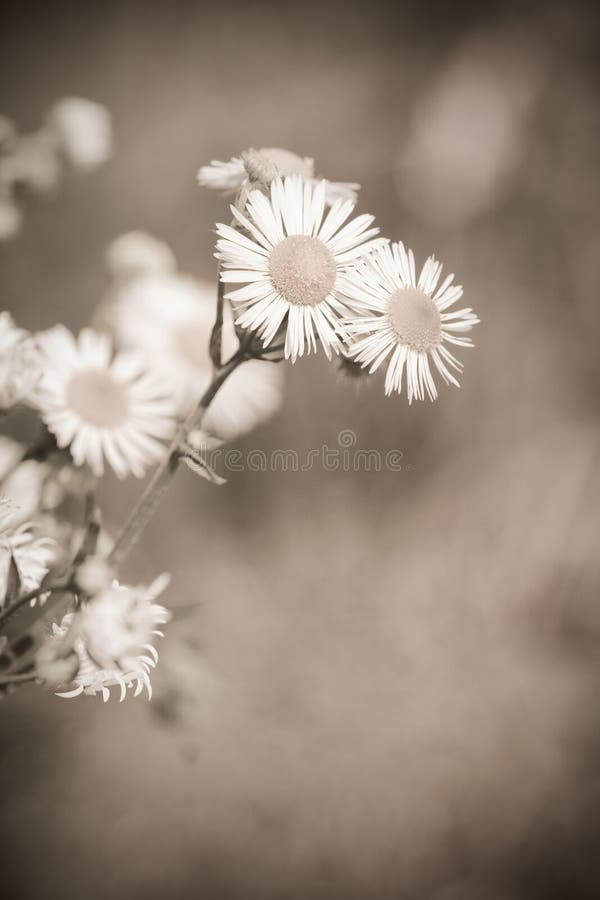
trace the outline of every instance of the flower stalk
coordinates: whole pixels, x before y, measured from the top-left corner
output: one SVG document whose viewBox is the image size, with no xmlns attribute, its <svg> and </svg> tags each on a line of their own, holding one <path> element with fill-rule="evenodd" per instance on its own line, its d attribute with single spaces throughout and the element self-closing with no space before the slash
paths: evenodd
<svg viewBox="0 0 600 900">
<path fill-rule="evenodd" d="M 238 350 L 226 363 L 216 368 L 212 380 L 201 399 L 198 405 L 178 429 L 167 451 L 165 458 L 156 470 L 117 538 L 107 560 L 110 566 L 117 566 L 134 546 L 154 514 L 179 467 L 181 459 L 181 447 L 187 442 L 190 432 L 198 427 L 204 414 L 220 388 L 232 372 L 243 362 L 251 358 L 245 344 L 241 344 Z"/>
</svg>

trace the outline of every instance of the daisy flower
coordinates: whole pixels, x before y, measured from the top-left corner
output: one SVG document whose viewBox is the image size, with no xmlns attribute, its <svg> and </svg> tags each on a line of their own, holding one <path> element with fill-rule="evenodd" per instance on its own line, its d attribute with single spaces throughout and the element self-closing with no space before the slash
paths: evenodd
<svg viewBox="0 0 600 900">
<path fill-rule="evenodd" d="M 448 344 L 463 347 L 474 346 L 466 333 L 480 321 L 470 308 L 447 311 L 462 295 L 463 287 L 452 284 L 454 276 L 449 274 L 438 288 L 442 267 L 433 256 L 428 258 L 417 280 L 413 253 L 400 242 L 379 249 L 356 268 L 351 277 L 345 278 L 342 289 L 358 314 L 347 320 L 345 324 L 350 337 L 348 354 L 373 372 L 390 356 L 384 385 L 386 395 L 401 391 L 403 372 L 406 371 L 406 387 L 409 403 L 415 398 L 423 400 L 426 391 L 432 401 L 438 395 L 429 364 L 431 360 L 445 382 L 460 386 L 451 369 L 461 373 L 462 365 L 448 349 Z"/>
<path fill-rule="evenodd" d="M 214 159 L 210 164 L 200 168 L 197 176 L 198 182 L 201 186 L 221 191 L 225 195 L 234 195 L 249 185 L 250 181 L 259 181 L 265 185 L 270 183 L 275 178 L 290 175 L 299 175 L 316 183 L 314 172 L 314 159 L 307 157 L 301 157 L 289 150 L 278 148 L 262 148 L 257 151 L 249 150 L 240 157 L 234 157 L 225 163 Z M 338 199 L 352 200 L 355 204 L 360 185 L 355 183 L 333 182 L 325 180 L 325 195 L 327 204 L 331 205 Z"/>
<path fill-rule="evenodd" d="M 57 326 L 38 338 L 44 360 L 44 373 L 35 398 L 43 420 L 56 438 L 59 447 L 68 447 L 76 465 L 88 464 L 95 476 L 103 475 L 105 458 L 120 479 L 130 473 L 141 478 L 147 467 L 161 458 L 165 452 L 161 440 L 170 438 L 173 432 L 175 408 L 158 373 L 150 371 L 140 355 L 125 352 L 113 356 L 109 338 L 90 329 L 84 329 L 77 339 L 63 326 Z"/>
<path fill-rule="evenodd" d="M 354 208 L 353 201 L 336 201 L 324 219 L 325 183 L 313 184 L 298 176 L 289 176 L 284 179 L 276 178 L 271 184 L 269 199 L 259 190 L 251 190 L 244 215 L 231 206 L 233 215 L 244 232 L 223 224 L 218 225 L 217 257 L 222 263 L 221 280 L 226 284 L 245 284 L 225 295 L 233 304 L 239 326 L 258 332 L 266 348 L 283 326 L 285 333 L 285 356 L 295 362 L 298 356 L 316 349 L 316 339 L 320 339 L 327 357 L 331 359 L 331 351 L 339 352 L 341 316 L 347 312 L 339 290 L 340 273 L 360 257 L 381 244 L 383 239 L 371 240 L 380 230 L 370 227 L 375 217 L 363 214 L 344 225 Z"/>
<path fill-rule="evenodd" d="M 162 575 L 148 588 L 115 586 L 95 598 L 78 612 L 66 614 L 58 625 L 54 622 L 50 644 L 56 640 L 59 655 L 64 655 L 64 640 L 73 637 L 73 647 L 79 659 L 79 669 L 73 678 L 74 688 L 56 694 L 62 698 L 71 698 L 84 693 L 90 695 L 101 693 L 105 702 L 109 699 L 111 686 L 119 685 L 121 703 L 125 698 L 129 687 L 135 686 L 134 696 L 138 696 L 145 687 L 149 700 L 152 695 L 150 672 L 158 660 L 158 654 L 151 640 L 164 634 L 156 627 L 169 621 L 170 615 L 166 608 L 154 602 L 167 585 L 170 577 Z"/>
<path fill-rule="evenodd" d="M 214 283 L 201 282 L 180 274 L 153 272 L 118 285 L 105 309 L 100 311 L 101 320 L 112 331 L 117 345 L 143 353 L 172 387 L 174 401 L 182 415 L 186 415 L 198 402 L 212 379 L 212 364 L 209 353 L 209 343 L 215 317 L 216 287 Z M 274 363 L 251 359 L 242 364 L 230 375 L 213 400 L 204 418 L 203 427 L 222 440 L 232 440 L 270 418 L 281 406 L 283 373 Z M 235 333 L 230 309 L 227 305 L 224 311 L 223 338 L 223 357 L 227 358 L 237 350 L 239 343 Z"/>
</svg>

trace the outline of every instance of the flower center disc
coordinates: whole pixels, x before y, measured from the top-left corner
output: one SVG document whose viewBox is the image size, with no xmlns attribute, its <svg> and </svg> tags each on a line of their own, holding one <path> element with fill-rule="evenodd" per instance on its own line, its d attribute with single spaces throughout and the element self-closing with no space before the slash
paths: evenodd
<svg viewBox="0 0 600 900">
<path fill-rule="evenodd" d="M 434 301 L 421 290 L 413 288 L 400 288 L 389 296 L 387 313 L 391 324 L 399 340 L 413 349 L 422 352 L 427 351 L 438 345 L 441 337 L 441 320 L 440 313 Z"/>
<path fill-rule="evenodd" d="M 73 411 L 77 413 L 83 421 L 100 428 L 113 428 L 122 424 L 128 415 L 129 407 L 127 391 L 123 384 L 116 380 L 110 373 L 103 370 L 84 369 L 74 373 L 67 387 L 67 403 Z"/>
<path fill-rule="evenodd" d="M 270 261 L 270 274 L 273 285 L 288 302 L 299 306 L 315 305 L 324 300 L 335 284 L 336 272 L 336 265 L 333 255 L 320 239 L 306 235 L 294 235 L 286 238 L 272 249 Z"/>
</svg>

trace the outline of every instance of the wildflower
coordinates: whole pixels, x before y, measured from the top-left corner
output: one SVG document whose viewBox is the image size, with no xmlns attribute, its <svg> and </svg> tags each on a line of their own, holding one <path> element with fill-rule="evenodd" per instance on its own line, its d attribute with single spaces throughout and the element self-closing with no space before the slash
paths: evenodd
<svg viewBox="0 0 600 900">
<path fill-rule="evenodd" d="M 200 168 L 197 176 L 200 186 L 222 191 L 225 195 L 234 195 L 256 182 L 268 185 L 277 177 L 284 177 L 288 175 L 299 175 L 316 185 L 318 180 L 314 175 L 314 159 L 306 157 L 301 157 L 290 151 L 279 148 L 262 148 L 258 151 L 248 150 L 240 157 L 235 157 L 226 162 L 214 160 L 209 164 Z M 325 202 L 330 206 L 338 199 L 349 200 L 355 203 L 360 185 L 353 183 L 346 183 L 325 181 Z"/>
<path fill-rule="evenodd" d="M 462 365 L 447 348 L 447 343 L 470 348 L 473 342 L 464 334 L 480 321 L 470 308 L 446 312 L 463 294 L 462 286 L 452 284 L 454 275 L 447 276 L 441 286 L 437 288 L 442 268 L 432 255 L 428 258 L 417 281 L 413 253 L 400 243 L 378 249 L 370 258 L 362 262 L 344 283 L 342 288 L 348 300 L 358 313 L 345 322 L 350 337 L 348 354 L 373 372 L 391 355 L 385 381 L 385 392 L 401 391 L 403 373 L 405 368 L 409 404 L 415 398 L 423 400 L 426 391 L 432 401 L 437 397 L 437 391 L 430 369 L 431 359 L 446 383 L 460 385 L 448 366 L 460 373 Z"/>
<path fill-rule="evenodd" d="M 339 273 L 358 258 L 381 244 L 381 240 L 368 240 L 378 233 L 378 228 L 370 228 L 374 217 L 363 214 L 342 227 L 354 208 L 352 201 L 336 201 L 324 220 L 325 185 L 322 181 L 315 186 L 296 175 L 272 181 L 269 200 L 258 190 L 250 192 L 245 216 L 232 206 L 233 215 L 247 234 L 223 224 L 217 226 L 219 237 L 216 255 L 222 262 L 221 280 L 226 283 L 245 283 L 244 287 L 235 289 L 226 295 L 234 305 L 238 325 L 258 332 L 266 348 L 284 325 L 285 334 L 284 354 L 294 362 L 307 351 L 316 350 L 316 339 L 320 339 L 327 357 L 331 359 L 331 351 L 339 352 L 341 316 L 346 312 L 339 289 Z"/>
<path fill-rule="evenodd" d="M 97 168 L 111 157 L 113 140 L 110 116 L 105 107 L 89 100 L 75 97 L 69 97 L 61 100 L 53 107 L 48 116 L 48 126 L 55 136 L 62 151 L 68 160 L 75 168 L 88 171 Z"/>
<path fill-rule="evenodd" d="M 159 442 L 172 436 L 174 406 L 157 374 L 149 370 L 140 355 L 123 353 L 112 356 L 110 339 L 90 329 L 84 329 L 77 340 L 64 326 L 57 326 L 38 337 L 44 360 L 44 373 L 35 397 L 42 418 L 56 438 L 59 447 L 68 447 L 76 465 L 88 464 L 96 476 L 103 475 L 105 458 L 120 479 L 130 473 L 142 478 L 147 466 L 163 457 L 165 447 Z"/>
<path fill-rule="evenodd" d="M 62 648 L 70 640 L 79 660 L 78 670 L 73 679 L 74 687 L 57 695 L 68 698 L 84 693 L 91 695 L 101 693 L 105 702 L 110 698 L 110 686 L 120 686 L 120 701 L 124 700 L 129 687 L 135 686 L 134 696 L 138 696 L 145 687 L 151 699 L 150 671 L 156 664 L 159 655 L 151 642 L 153 635 L 163 636 L 157 626 L 167 623 L 170 617 L 167 610 L 154 602 L 168 582 L 168 576 L 162 575 L 148 588 L 115 586 L 99 595 L 77 612 L 65 615 L 60 624 L 53 624 L 53 635 L 48 641 L 60 641 Z"/>
<path fill-rule="evenodd" d="M 105 322 L 111 329 L 118 345 L 138 351 L 150 360 L 171 387 L 174 401 L 182 414 L 187 414 L 198 402 L 212 379 L 212 364 L 209 353 L 209 341 L 214 322 L 216 294 L 215 285 L 197 281 L 181 274 L 153 273 L 126 282 L 113 296 L 113 300 L 102 315 Z M 273 363 L 250 359 L 242 364 L 231 374 L 210 404 L 203 426 L 223 440 L 230 440 L 252 429 L 275 413 L 282 402 L 282 373 Z M 239 345 L 228 306 L 224 312 L 222 357 L 231 356 Z"/>
<path fill-rule="evenodd" d="M 3 311 L 0 315 L 0 412 L 8 410 L 28 396 L 41 376 L 42 369 L 40 353 L 28 332 L 16 326 L 10 314 Z"/>
<path fill-rule="evenodd" d="M 141 231 L 132 231 L 121 235 L 112 241 L 106 251 L 106 258 L 107 266 L 114 276 L 121 278 L 129 278 L 148 273 L 169 272 L 175 271 L 176 267 L 175 257 L 170 247 L 165 243 Z"/>
</svg>

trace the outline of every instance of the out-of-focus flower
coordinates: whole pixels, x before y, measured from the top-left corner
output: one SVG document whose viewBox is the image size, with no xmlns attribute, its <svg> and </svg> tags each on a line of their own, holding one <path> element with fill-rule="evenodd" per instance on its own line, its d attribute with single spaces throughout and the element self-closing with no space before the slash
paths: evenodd
<svg viewBox="0 0 600 900">
<path fill-rule="evenodd" d="M 511 174 L 527 149 L 527 114 L 536 95 L 541 75 L 533 40 L 517 50 L 514 35 L 495 44 L 478 40 L 468 42 L 417 99 L 412 120 L 404 130 L 405 140 L 399 155 L 396 183 L 403 202 L 419 217 L 439 225 L 456 227 L 465 224 L 496 202 L 509 183 Z"/>
<path fill-rule="evenodd" d="M 145 687 L 151 698 L 150 671 L 156 664 L 159 655 L 151 642 L 154 635 L 163 636 L 157 627 L 166 623 L 171 616 L 164 607 L 154 602 L 167 585 L 168 576 L 160 576 L 149 588 L 116 586 L 97 596 L 76 613 L 68 613 L 59 624 L 54 624 L 52 641 L 60 641 L 63 648 L 65 638 L 72 637 L 74 649 L 79 659 L 79 668 L 73 680 L 75 686 L 67 691 L 59 692 L 58 696 L 70 698 L 85 693 L 91 695 L 101 693 L 105 702 L 109 699 L 111 686 L 118 685 L 120 689 L 120 701 L 125 699 L 128 688 L 135 684 L 134 696 L 138 696 Z"/>
<path fill-rule="evenodd" d="M 75 581 L 78 587 L 87 595 L 93 597 L 110 588 L 114 579 L 114 572 L 104 557 L 100 556 L 89 556 L 77 569 L 75 575 Z"/>
<path fill-rule="evenodd" d="M 167 244 L 142 231 L 131 231 L 119 236 L 110 243 L 106 251 L 106 262 L 109 269 L 116 278 L 130 278 L 145 274 L 174 272 L 177 266 L 174 254 Z"/>
<path fill-rule="evenodd" d="M 166 450 L 160 440 L 169 438 L 173 434 L 175 409 L 173 402 L 167 395 L 162 379 L 147 367 L 141 356 L 130 353 L 113 354 L 109 338 L 85 328 L 76 339 L 63 325 L 37 336 L 44 359 L 44 373 L 35 397 L 43 420 L 56 438 L 59 447 L 68 447 L 76 465 L 88 464 L 95 475 L 103 475 L 105 458 L 120 479 L 131 473 L 141 478 L 147 467 L 161 458 Z"/>
<path fill-rule="evenodd" d="M 226 162 L 214 160 L 208 165 L 201 167 L 198 172 L 198 181 L 201 186 L 221 191 L 226 195 L 233 195 L 252 184 L 258 182 L 267 186 L 277 177 L 284 177 L 288 175 L 299 175 L 316 184 L 318 180 L 314 174 L 314 159 L 306 157 L 301 157 L 290 151 L 279 148 L 261 148 L 259 151 L 248 150 L 240 157 L 235 157 Z M 355 183 L 332 182 L 325 180 L 325 192 L 326 202 L 331 206 L 337 199 L 350 200 L 355 204 L 360 185 Z"/>
<path fill-rule="evenodd" d="M 10 571 L 11 557 L 15 562 L 20 578 L 22 590 L 26 592 L 38 587 L 49 570 L 57 555 L 57 548 L 54 541 L 46 537 L 36 537 L 34 529 L 28 522 L 15 528 L 9 527 L 6 520 L 0 527 L 0 607 L 4 604 Z M 33 607 L 37 601 L 43 603 L 45 598 L 43 596 L 30 602 Z"/>
<path fill-rule="evenodd" d="M 26 331 L 17 327 L 9 313 L 3 311 L 0 315 L 0 413 L 8 410 L 29 395 L 41 377 L 42 372 L 41 357 L 35 342 Z"/>
<path fill-rule="evenodd" d="M 470 308 L 445 313 L 462 295 L 462 287 L 452 284 L 454 276 L 450 274 L 436 291 L 443 266 L 432 257 L 428 258 L 417 281 L 413 253 L 400 243 L 381 248 L 357 267 L 352 277 L 344 280 L 343 290 L 351 304 L 361 314 L 352 317 L 345 323 L 350 336 L 348 354 L 373 372 L 390 356 L 385 383 L 386 395 L 401 390 L 403 373 L 405 368 L 409 404 L 415 398 L 423 400 L 426 391 L 432 401 L 438 394 L 430 369 L 431 359 L 446 383 L 459 384 L 448 365 L 460 373 L 462 366 L 446 347 L 447 343 L 465 347 L 473 346 L 471 339 L 464 334 L 480 321 Z"/>
<path fill-rule="evenodd" d="M 62 171 L 59 159 L 56 152 L 56 142 L 52 135 L 44 131 L 40 131 L 27 135 L 19 136 L 11 153 L 0 158 L 0 181 L 7 185 L 21 184 L 36 192 L 46 192 L 55 188 L 61 180 Z"/>
<path fill-rule="evenodd" d="M 66 634 L 61 640 L 59 635 L 55 632 L 54 636 L 43 644 L 37 652 L 35 660 L 36 675 L 44 682 L 46 686 L 55 688 L 72 682 L 77 674 L 80 666 L 79 656 L 74 648 L 66 638 Z"/>
<path fill-rule="evenodd" d="M 182 414 L 186 415 L 199 400 L 212 379 L 212 364 L 209 353 L 209 343 L 216 312 L 216 289 L 214 285 L 177 274 L 153 273 L 126 282 L 116 289 L 100 318 L 112 331 L 117 345 L 143 353 L 171 386 L 173 395 Z M 210 405 L 203 426 L 222 440 L 231 440 L 270 418 L 282 403 L 282 373 L 279 367 L 269 362 L 251 360 L 238 367 L 225 382 Z M 224 313 L 223 338 L 223 358 L 232 355 L 239 346 L 228 305 Z"/>
<path fill-rule="evenodd" d="M 0 187 L 0 241 L 8 240 L 17 235 L 21 228 L 22 222 L 22 215 L 11 194 L 8 190 L 2 190 Z"/>
<path fill-rule="evenodd" d="M 110 114 L 104 106 L 90 100 L 74 97 L 68 97 L 57 102 L 48 115 L 48 126 L 55 136 L 59 146 L 69 162 L 77 169 L 90 171 L 105 163 L 111 156 L 113 147 L 113 138 Z"/>
<path fill-rule="evenodd" d="M 258 332 L 266 348 L 285 325 L 285 356 L 295 362 L 298 357 L 315 350 L 318 338 L 328 358 L 340 349 L 340 317 L 345 311 L 338 285 L 340 271 L 385 241 L 372 238 L 380 229 L 371 227 L 375 217 L 363 214 L 344 225 L 354 208 L 352 201 L 336 201 L 324 220 L 325 186 L 323 182 L 314 185 L 298 176 L 289 176 L 282 180 L 278 178 L 271 183 L 270 200 L 257 190 L 250 192 L 245 215 L 231 207 L 234 216 L 246 233 L 223 224 L 216 225 L 219 236 L 216 255 L 222 262 L 221 281 L 245 284 L 226 295 L 234 305 L 237 323 L 242 327 Z"/>
</svg>

